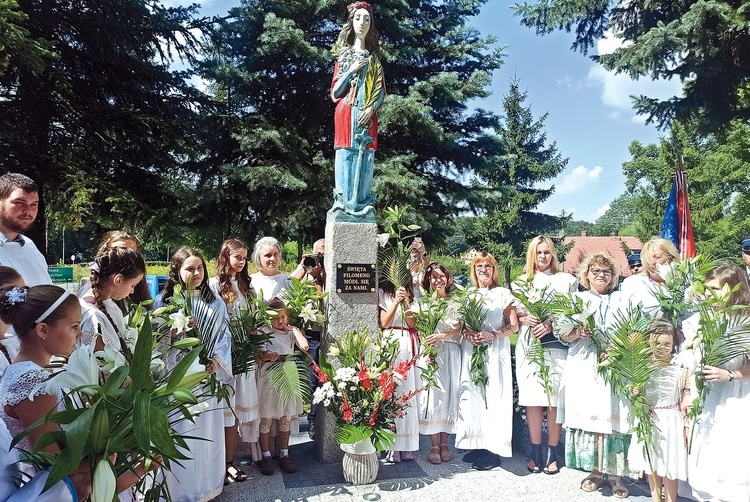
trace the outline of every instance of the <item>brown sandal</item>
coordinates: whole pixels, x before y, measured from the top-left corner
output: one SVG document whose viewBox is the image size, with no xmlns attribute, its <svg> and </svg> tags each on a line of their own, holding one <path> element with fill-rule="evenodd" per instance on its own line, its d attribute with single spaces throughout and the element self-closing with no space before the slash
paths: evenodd
<svg viewBox="0 0 750 502">
<path fill-rule="evenodd" d="M 621 477 L 617 476 L 610 476 L 608 482 L 612 489 L 612 493 L 615 497 L 620 498 L 626 498 L 629 496 L 629 492 L 627 488 L 623 485 L 621 481 Z"/>
<path fill-rule="evenodd" d="M 440 458 L 442 462 L 448 462 L 452 460 L 452 455 L 449 450 L 447 444 L 440 444 L 439 447 L 440 454 Z"/>
<path fill-rule="evenodd" d="M 433 447 L 431 447 L 428 457 L 429 462 L 433 464 L 439 464 L 443 461 L 441 459 L 440 448 L 437 446 Z"/>
<path fill-rule="evenodd" d="M 594 492 L 598 490 L 601 486 L 603 482 L 603 474 L 599 473 L 594 473 L 592 472 L 585 478 L 581 482 L 581 489 L 587 492 Z"/>
</svg>

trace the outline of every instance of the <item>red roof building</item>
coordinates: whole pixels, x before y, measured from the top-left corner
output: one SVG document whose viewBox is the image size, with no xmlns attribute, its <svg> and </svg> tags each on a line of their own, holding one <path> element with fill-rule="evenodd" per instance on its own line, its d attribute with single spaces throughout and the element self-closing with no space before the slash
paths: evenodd
<svg viewBox="0 0 750 502">
<path fill-rule="evenodd" d="M 643 245 L 641 241 L 635 237 L 613 235 L 606 237 L 589 237 L 584 230 L 581 236 L 566 236 L 563 240 L 563 244 L 573 243 L 573 247 L 566 254 L 563 266 L 564 271 L 575 275 L 580 264 L 587 255 L 598 252 L 604 253 L 614 257 L 619 266 L 621 276 L 627 276 L 631 274 L 628 266 L 626 249 L 639 252 Z"/>
</svg>

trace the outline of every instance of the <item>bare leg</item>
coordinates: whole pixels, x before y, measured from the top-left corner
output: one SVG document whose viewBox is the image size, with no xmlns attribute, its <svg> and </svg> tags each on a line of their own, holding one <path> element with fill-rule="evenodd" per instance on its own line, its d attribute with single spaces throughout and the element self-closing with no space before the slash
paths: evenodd
<svg viewBox="0 0 750 502">
<path fill-rule="evenodd" d="M 543 416 L 543 408 L 540 406 L 530 406 L 526 408 L 526 412 L 529 434 L 532 445 L 541 445 Z M 540 469 L 543 467 L 537 464 L 532 453 L 532 458 L 527 465 L 529 469 Z"/>
<path fill-rule="evenodd" d="M 556 446 L 558 443 L 561 435 L 562 425 L 556 422 L 557 408 L 555 407 L 549 407 L 547 414 L 548 440 L 548 445 L 552 446 Z M 541 440 L 541 420 L 540 422 L 540 442 Z M 528 417 L 528 411 L 527 414 Z"/>
<path fill-rule="evenodd" d="M 236 446 L 236 441 L 238 433 L 237 430 L 237 422 L 233 426 L 229 427 L 225 427 L 224 431 L 225 435 L 226 462 L 227 464 L 234 463 L 234 454 Z"/>
<path fill-rule="evenodd" d="M 678 481 L 675 479 L 663 478 L 663 489 L 666 494 L 665 498 L 665 502 L 676 502 L 678 495 Z"/>
</svg>

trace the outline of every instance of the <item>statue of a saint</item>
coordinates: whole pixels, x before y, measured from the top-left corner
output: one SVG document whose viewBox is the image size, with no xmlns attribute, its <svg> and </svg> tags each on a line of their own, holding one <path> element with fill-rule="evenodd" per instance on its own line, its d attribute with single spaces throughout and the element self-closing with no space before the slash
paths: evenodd
<svg viewBox="0 0 750 502">
<path fill-rule="evenodd" d="M 348 17 L 332 50 L 336 60 L 331 88 L 331 97 L 336 104 L 335 115 L 335 175 L 334 204 L 328 214 L 328 221 L 375 222 L 373 203 L 376 195 L 371 192 L 373 173 L 374 153 L 377 147 L 377 136 L 378 128 L 377 111 L 384 99 L 385 89 L 382 67 L 376 54 L 379 48 L 378 33 L 374 25 L 372 6 L 363 0 L 348 5 Z"/>
</svg>

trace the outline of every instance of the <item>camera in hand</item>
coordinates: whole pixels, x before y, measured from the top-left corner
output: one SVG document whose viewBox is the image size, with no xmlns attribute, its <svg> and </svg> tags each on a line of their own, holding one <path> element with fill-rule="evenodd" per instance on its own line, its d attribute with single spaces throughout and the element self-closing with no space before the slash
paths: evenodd
<svg viewBox="0 0 750 502">
<path fill-rule="evenodd" d="M 324 253 L 314 253 L 314 254 L 303 257 L 303 267 L 308 271 L 312 270 L 319 266 L 323 266 L 324 257 Z"/>
</svg>

